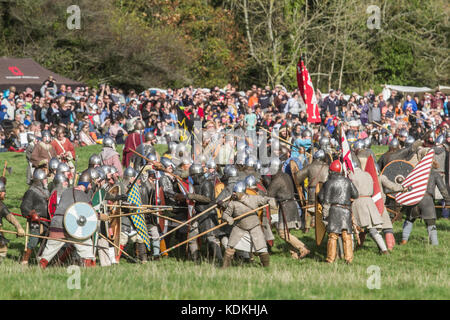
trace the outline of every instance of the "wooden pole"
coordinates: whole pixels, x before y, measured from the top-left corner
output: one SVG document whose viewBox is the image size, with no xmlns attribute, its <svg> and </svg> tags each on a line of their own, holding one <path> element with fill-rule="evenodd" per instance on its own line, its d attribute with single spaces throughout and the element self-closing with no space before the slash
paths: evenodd
<svg viewBox="0 0 450 320">
<path fill-rule="evenodd" d="M 139 263 L 139 261 L 132 257 L 122 249 L 111 241 L 105 236 L 103 234 L 99 233 L 100 236 L 107 241 L 121 252 L 125 255 L 133 260 L 134 262 Z"/>
<path fill-rule="evenodd" d="M 156 211 L 172 211 L 173 209 L 172 207 L 164 206 L 162 207 L 145 205 L 137 206 L 125 205 L 121 205 L 121 208 L 138 209 L 146 208 L 151 209 L 160 209 Z M 119 204 L 113 205 L 115 204 L 106 204 L 106 207 L 110 207 L 117 208 L 119 207 Z"/>
<path fill-rule="evenodd" d="M 6 173 L 7 163 L 6 159 L 5 162 L 3 170 L 2 177 L 5 177 Z"/>
<path fill-rule="evenodd" d="M 28 234 L 25 238 L 25 245 L 24 250 L 27 251 L 28 245 L 28 237 L 29 239 Z M 26 224 L 26 231 L 25 231 L 27 235 L 29 232 L 29 222 L 27 219 Z"/>
<path fill-rule="evenodd" d="M 30 234 L 26 233 L 25 236 L 32 237 L 40 238 L 43 239 L 59 241 L 74 244 L 79 245 L 90 246 L 90 247 L 95 245 L 91 245 L 80 242 L 63 239 L 60 239 L 43 236 Z M 14 231 L 4 230 L 0 229 L 0 233 L 1 232 L 12 234 L 16 234 L 19 233 Z M 104 249 L 108 249 L 109 248 L 103 247 L 101 247 L 97 245 L 98 248 Z"/>
<path fill-rule="evenodd" d="M 122 214 L 110 216 L 110 218 L 122 217 L 129 216 L 137 215 L 142 214 L 152 214 L 164 219 L 177 223 L 181 224 L 182 222 L 178 220 L 165 216 L 157 214 L 158 211 L 142 211 L 144 212 L 134 213 Z"/>
<path fill-rule="evenodd" d="M 216 204 L 214 205 L 200 213 L 194 216 L 190 219 L 182 223 L 178 226 L 168 232 L 164 234 L 159 237 L 159 240 L 163 239 L 163 238 L 179 229 L 185 225 L 197 219 L 203 215 L 204 214 L 212 210 L 213 209 L 217 208 L 218 205 Z M 232 197 L 230 196 L 226 198 L 222 201 L 227 201 Z"/>
<path fill-rule="evenodd" d="M 172 247 L 160 253 L 160 255 L 161 255 L 174 249 L 189 242 L 198 238 L 210 232 L 220 228 L 228 224 L 229 223 L 225 222 L 223 223 L 218 225 L 195 236 L 188 239 L 180 243 L 179 243 Z M 245 217 L 268 206 L 270 205 L 268 204 L 265 205 L 257 208 L 247 212 L 233 219 L 236 221 Z"/>
</svg>

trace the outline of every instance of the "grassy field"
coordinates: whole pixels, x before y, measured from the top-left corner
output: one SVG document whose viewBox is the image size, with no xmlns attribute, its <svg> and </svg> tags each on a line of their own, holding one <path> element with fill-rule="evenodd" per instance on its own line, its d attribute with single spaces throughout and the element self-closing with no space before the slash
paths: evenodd
<svg viewBox="0 0 450 320">
<path fill-rule="evenodd" d="M 130 263 L 123 259 L 120 264 L 107 268 L 80 269 L 80 289 L 71 289 L 67 282 L 73 283 L 71 269 L 64 267 L 50 267 L 43 271 L 38 268 L 33 258 L 29 267 L 23 267 L 18 263 L 24 247 L 24 239 L 8 234 L 10 240 L 8 256 L 0 265 L 0 299 L 205 299 L 408 299 L 450 299 L 449 259 L 450 243 L 450 224 L 448 220 L 438 219 L 437 224 L 440 245 L 434 248 L 428 244 L 426 228 L 422 221 L 416 221 L 408 246 L 396 246 L 390 256 L 379 256 L 375 243 L 370 239 L 366 240 L 364 248 L 356 251 L 353 264 L 349 266 L 341 260 L 332 265 L 324 263 L 326 252 L 325 241 L 320 248 L 315 245 L 313 230 L 304 235 L 301 231 L 294 232 L 313 251 L 309 257 L 300 261 L 291 260 L 286 245 L 277 236 L 271 257 L 270 269 L 262 269 L 255 261 L 252 265 L 235 263 L 233 267 L 223 270 L 211 263 L 205 261 L 199 265 L 171 257 L 143 265 Z M 13 171 L 8 177 L 6 203 L 12 212 L 18 212 L 22 196 L 27 189 L 25 173 L 25 154 L 0 153 L 0 164 L 7 160 Z M 86 169 L 89 155 L 100 150 L 99 146 L 77 149 L 79 170 Z M 372 275 L 370 266 L 378 266 L 380 271 L 380 289 L 368 289 Z M 401 237 L 401 222 L 395 222 L 394 229 L 397 242 Z M 4 228 L 12 230 L 11 225 L 4 219 Z M 374 147 L 375 154 L 383 152 L 384 148 Z M 25 221 L 19 217 L 23 225 Z"/>
</svg>

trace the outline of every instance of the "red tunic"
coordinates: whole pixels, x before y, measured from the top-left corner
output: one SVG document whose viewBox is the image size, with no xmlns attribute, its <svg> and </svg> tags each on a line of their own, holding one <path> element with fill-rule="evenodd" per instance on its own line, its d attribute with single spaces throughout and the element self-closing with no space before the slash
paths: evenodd
<svg viewBox="0 0 450 320">
<path fill-rule="evenodd" d="M 58 141 L 60 140 L 54 139 L 51 143 L 51 144 L 55 150 L 58 156 L 66 152 L 70 152 L 72 154 L 72 158 L 75 159 L 75 150 L 73 145 L 68 138 L 64 138 L 64 142 Z M 64 151 L 63 149 L 64 147 Z"/>
<path fill-rule="evenodd" d="M 137 132 L 133 132 L 132 134 L 128 135 L 128 136 L 125 141 L 125 145 L 123 151 L 122 166 L 123 164 L 124 168 L 128 167 L 131 158 L 134 154 L 134 153 L 130 151 L 130 149 L 135 151 L 136 149 L 144 140 L 143 136 Z"/>
</svg>

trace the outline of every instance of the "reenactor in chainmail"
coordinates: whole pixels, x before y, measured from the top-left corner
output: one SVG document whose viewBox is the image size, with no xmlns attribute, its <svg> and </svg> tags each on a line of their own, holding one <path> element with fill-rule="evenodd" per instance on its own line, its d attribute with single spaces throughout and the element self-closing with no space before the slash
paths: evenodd
<svg viewBox="0 0 450 320">
<path fill-rule="evenodd" d="M 321 189 L 318 195 L 318 199 L 323 206 L 323 221 L 326 226 L 328 234 L 327 255 L 326 261 L 331 264 L 335 261 L 337 254 L 337 240 L 341 234 L 343 241 L 344 258 L 347 263 L 351 263 L 353 259 L 353 244 L 351 236 L 352 232 L 351 199 L 357 199 L 359 196 L 358 191 L 353 183 L 347 178 L 342 175 L 342 166 L 339 160 L 334 160 L 329 167 L 329 177 Z"/>
<path fill-rule="evenodd" d="M 4 218 L 14 226 L 17 231 L 17 236 L 22 237 L 25 235 L 25 232 L 20 224 L 15 217 L 11 214 L 6 206 L 3 202 L 5 198 L 6 194 L 6 184 L 3 178 L 0 181 L 0 229 L 3 223 L 2 219 Z M 0 232 L 0 261 L 7 256 L 7 247 L 8 239 L 4 238 L 3 233 Z"/>
<path fill-rule="evenodd" d="M 190 177 L 193 179 L 194 193 L 187 193 L 187 199 L 195 201 L 195 209 L 197 215 L 215 204 L 215 191 L 213 182 L 205 178 L 202 168 L 200 164 L 194 164 L 189 168 Z M 194 222 L 192 224 L 190 235 L 195 236 L 195 225 L 197 222 L 198 228 L 197 232 L 203 232 L 210 229 L 219 224 L 218 222 L 217 215 L 215 210 L 210 210 L 209 212 L 203 215 Z M 205 235 L 207 244 L 213 255 L 213 259 L 217 259 L 221 263 L 223 259 L 219 239 L 216 235 L 217 232 L 213 231 L 208 233 Z"/>
<path fill-rule="evenodd" d="M 290 253 L 292 258 L 297 259 L 302 259 L 310 252 L 303 242 L 302 242 L 289 231 L 292 229 L 299 229 L 301 226 L 301 219 L 298 212 L 297 204 L 294 197 L 294 184 L 290 176 L 282 171 L 282 162 L 276 158 L 271 160 L 271 171 L 275 173 L 273 176 L 268 189 L 268 196 L 276 199 L 279 206 L 279 217 L 277 229 L 280 236 L 286 242 L 291 245 Z"/>
<path fill-rule="evenodd" d="M 309 230 L 311 226 L 311 215 L 315 214 L 316 190 L 316 186 L 325 183 L 328 177 L 328 166 L 326 153 L 321 149 L 314 153 L 312 162 L 299 171 L 297 173 L 295 178 L 298 183 L 303 183 L 308 178 L 308 205 L 313 207 L 306 209 L 310 213 L 304 215 L 305 230 Z"/>
<path fill-rule="evenodd" d="M 53 177 L 51 181 L 49 179 L 48 188 L 48 189 L 50 193 L 51 194 L 55 188 L 57 182 L 55 181 L 56 175 L 62 175 L 69 181 L 69 185 L 72 178 L 70 168 L 66 163 L 62 162 L 60 162 Z"/>
<path fill-rule="evenodd" d="M 261 180 L 261 174 L 256 170 L 257 160 L 254 156 L 250 155 L 245 161 L 243 173 L 245 174 L 245 177 L 244 178 L 251 175 L 255 177 L 258 182 Z"/>
<path fill-rule="evenodd" d="M 30 226 L 30 234 L 35 235 L 46 235 L 49 226 L 48 222 L 40 220 L 40 218 L 49 219 L 48 208 L 48 202 L 49 194 L 47 182 L 47 175 L 42 169 L 36 169 L 33 174 L 33 180 L 31 185 L 22 198 L 22 202 L 20 207 L 22 215 L 29 220 Z M 34 237 L 30 237 L 27 245 L 27 249 L 20 264 L 27 265 L 32 252 L 36 249 L 41 241 L 39 238 Z"/>
<path fill-rule="evenodd" d="M 126 246 L 129 241 L 135 243 L 136 256 L 138 257 L 140 261 L 145 262 L 147 261 L 147 249 L 144 240 L 140 237 L 135 228 L 129 216 L 126 216 L 121 218 L 120 248 L 122 249 Z M 129 167 L 124 170 L 123 178 L 124 190 L 120 192 L 125 195 L 131 187 L 138 174 L 132 167 Z M 135 182 L 139 184 L 139 181 Z M 124 210 L 125 212 L 128 210 Z"/>
<path fill-rule="evenodd" d="M 57 170 L 61 162 L 60 162 L 58 158 L 55 157 L 51 159 L 50 160 L 48 164 L 48 171 L 47 176 L 48 184 L 48 188 L 51 194 L 53 187 L 53 180 L 57 172 Z"/>
<path fill-rule="evenodd" d="M 136 152 L 140 153 L 140 154 L 149 157 L 146 155 L 153 154 L 157 155 L 154 146 L 155 142 L 156 144 L 156 139 L 155 135 L 151 132 L 147 132 L 144 137 L 144 141 L 136 148 Z M 141 157 L 135 154 L 131 157 L 130 163 L 131 161 L 133 164 L 134 169 L 138 171 L 140 170 L 142 166 L 147 164 L 147 161 Z M 159 161 L 158 157 L 156 160 Z"/>
<path fill-rule="evenodd" d="M 260 223 L 257 212 L 255 212 L 235 222 L 236 218 L 252 210 L 271 202 L 274 207 L 274 199 L 272 198 L 256 195 L 249 195 L 245 194 L 246 187 L 245 182 L 240 181 L 236 183 L 233 189 L 232 198 L 223 214 L 223 218 L 232 228 L 229 241 L 225 253 L 223 264 L 223 268 L 227 268 L 231 265 L 231 261 L 237 248 L 247 251 L 259 253 L 261 263 L 264 267 L 268 267 L 270 262 L 270 258 L 267 247 L 265 238 Z"/>
<path fill-rule="evenodd" d="M 102 166 L 102 161 L 101 157 L 97 154 L 92 154 L 89 159 L 88 164 L 88 168 L 97 168 Z"/>
<path fill-rule="evenodd" d="M 25 153 L 27 161 L 27 174 L 26 172 L 27 180 L 27 184 L 30 185 L 32 180 L 32 176 L 34 169 L 31 162 L 31 155 L 36 144 L 36 138 L 34 134 L 28 132 L 27 137 L 28 144 L 26 148 Z"/>
<path fill-rule="evenodd" d="M 272 230 L 270 222 L 268 217 L 267 216 L 266 210 L 270 213 L 270 208 L 266 208 L 262 210 L 260 218 L 263 231 L 266 241 L 267 242 L 273 241 L 275 239 Z M 246 177 L 245 182 L 247 190 L 246 192 L 248 195 L 248 190 L 250 190 L 253 194 L 261 196 L 267 196 L 267 192 L 265 192 L 257 187 L 257 179 L 252 175 L 250 175 Z"/>
<path fill-rule="evenodd" d="M 424 220 L 426 225 L 430 242 L 433 245 L 438 245 L 438 238 L 436 224 L 437 217 L 434 202 L 434 193 L 437 187 L 438 188 L 443 197 L 444 201 L 449 204 L 450 200 L 450 195 L 442 177 L 436 169 L 438 165 L 434 159 L 428 180 L 427 188 L 424 196 L 420 202 L 407 211 L 407 216 L 403 225 L 402 238 L 401 245 L 405 245 L 408 241 L 410 234 L 412 230 L 414 221 L 419 217 Z"/>
<path fill-rule="evenodd" d="M 212 159 L 211 159 L 206 162 L 206 170 L 205 177 L 209 180 L 211 180 L 214 184 L 215 185 L 220 182 L 221 177 L 217 171 L 217 166 L 214 160 Z"/>
</svg>

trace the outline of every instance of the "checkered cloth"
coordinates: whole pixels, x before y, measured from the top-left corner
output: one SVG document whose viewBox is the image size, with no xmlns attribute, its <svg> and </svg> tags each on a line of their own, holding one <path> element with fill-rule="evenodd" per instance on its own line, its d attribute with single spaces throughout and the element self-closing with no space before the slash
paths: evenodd
<svg viewBox="0 0 450 320">
<path fill-rule="evenodd" d="M 131 219 L 136 229 L 138 234 L 144 242 L 146 246 L 149 251 L 151 250 L 150 239 L 144 217 L 141 213 L 141 215 L 134 215 L 130 216 Z M 127 201 L 139 207 L 142 205 L 140 192 L 137 184 L 134 184 L 128 195 L 128 199 Z M 141 212 L 141 209 L 138 209 L 137 212 Z"/>
</svg>

